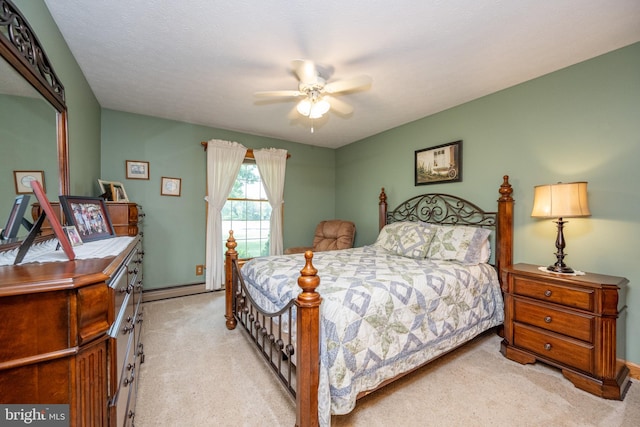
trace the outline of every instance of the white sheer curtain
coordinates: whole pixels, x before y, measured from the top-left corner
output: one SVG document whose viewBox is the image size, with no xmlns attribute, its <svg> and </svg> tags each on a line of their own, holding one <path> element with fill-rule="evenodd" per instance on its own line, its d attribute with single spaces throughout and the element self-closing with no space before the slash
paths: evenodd
<svg viewBox="0 0 640 427">
<path fill-rule="evenodd" d="M 246 154 L 247 148 L 236 142 L 220 140 L 210 140 L 207 144 L 207 167 L 208 195 L 206 199 L 208 203 L 206 249 L 206 272 L 205 281 L 207 290 L 221 289 L 224 280 L 224 256 L 222 228 L 222 217 L 221 212 L 235 181 Z"/>
<path fill-rule="evenodd" d="M 282 206 L 284 202 L 283 196 L 284 192 L 285 175 L 287 151 L 282 149 L 269 148 L 269 149 L 254 150 L 254 155 L 259 172 L 267 194 L 267 197 L 272 208 L 270 223 L 270 255 L 281 255 L 283 252 L 283 234 L 282 223 L 283 217 Z"/>
</svg>

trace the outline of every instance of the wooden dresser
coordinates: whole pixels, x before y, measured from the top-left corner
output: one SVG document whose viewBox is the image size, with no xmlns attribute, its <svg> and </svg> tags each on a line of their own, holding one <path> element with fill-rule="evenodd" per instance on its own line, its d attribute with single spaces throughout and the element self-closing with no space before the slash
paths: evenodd
<svg viewBox="0 0 640 427">
<path fill-rule="evenodd" d="M 501 345 L 501 351 L 504 356 L 520 363 L 534 363 L 538 360 L 560 368 L 564 376 L 577 387 L 603 398 L 622 400 L 629 386 L 629 370 L 620 358 L 624 356 L 626 304 L 625 299 L 628 280 L 620 277 L 588 273 L 584 275 L 561 275 L 540 271 L 536 265 L 518 264 L 505 269 L 502 280 L 505 302 L 504 340 Z"/>
<path fill-rule="evenodd" d="M 117 256 L 61 262 L 32 263 L 15 266 L 0 266 L 0 378 L 0 403 L 27 404 L 69 404 L 70 426 L 133 426 L 139 365 L 144 361 L 144 350 L 141 338 L 142 320 L 143 260 L 142 237 L 140 232 Z"/>
</svg>

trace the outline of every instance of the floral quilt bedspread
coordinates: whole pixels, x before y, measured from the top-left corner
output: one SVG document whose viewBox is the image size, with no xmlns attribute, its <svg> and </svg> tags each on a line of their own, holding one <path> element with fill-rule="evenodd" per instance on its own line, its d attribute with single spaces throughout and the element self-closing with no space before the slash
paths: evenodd
<svg viewBox="0 0 640 427">
<path fill-rule="evenodd" d="M 321 309 L 321 357 L 319 400 L 319 414 L 321 425 L 330 425 L 330 414 L 345 414 L 354 409 L 357 393 L 373 389 L 384 381 L 416 367 L 450 350 L 503 321 L 503 303 L 496 270 L 489 264 L 468 266 L 446 261 L 418 260 L 391 254 L 382 248 L 372 245 L 353 249 L 314 253 L 313 264 L 318 270 L 321 282 L 317 290 L 323 298 Z M 252 296 L 263 309 L 277 311 L 301 291 L 296 282 L 304 263 L 304 255 L 298 254 L 256 258 L 246 263 L 241 272 Z"/>
</svg>

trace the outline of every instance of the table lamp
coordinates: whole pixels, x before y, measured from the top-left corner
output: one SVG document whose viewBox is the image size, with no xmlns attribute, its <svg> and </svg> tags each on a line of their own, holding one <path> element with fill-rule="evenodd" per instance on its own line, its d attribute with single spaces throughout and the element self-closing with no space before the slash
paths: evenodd
<svg viewBox="0 0 640 427">
<path fill-rule="evenodd" d="M 563 232 L 563 227 L 566 222 L 563 218 L 574 217 L 585 217 L 591 215 L 588 205 L 587 194 L 587 182 L 574 182 L 570 183 L 560 183 L 534 186 L 534 201 L 531 216 L 538 218 L 557 218 L 556 222 L 557 226 L 557 236 L 555 245 L 557 249 L 555 254 L 557 258 L 556 263 L 547 267 L 547 270 L 558 273 L 574 273 L 573 269 L 565 265 L 564 258 L 567 255 L 564 253 L 565 243 Z"/>
</svg>

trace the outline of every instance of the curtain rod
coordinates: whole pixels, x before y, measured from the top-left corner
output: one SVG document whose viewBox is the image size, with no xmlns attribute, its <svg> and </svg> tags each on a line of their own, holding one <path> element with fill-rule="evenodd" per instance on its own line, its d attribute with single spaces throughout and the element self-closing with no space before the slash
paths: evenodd
<svg viewBox="0 0 640 427">
<path fill-rule="evenodd" d="M 248 158 L 255 159 L 253 151 L 253 149 L 249 148 L 248 147 L 246 154 L 245 153 L 245 158 Z M 204 141 L 200 143 L 203 147 L 205 151 L 207 150 L 207 146 L 208 142 L 206 141 Z M 291 157 L 291 154 L 287 153 L 287 159 Z"/>
</svg>

